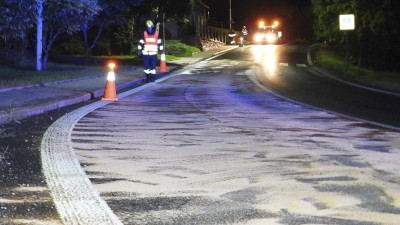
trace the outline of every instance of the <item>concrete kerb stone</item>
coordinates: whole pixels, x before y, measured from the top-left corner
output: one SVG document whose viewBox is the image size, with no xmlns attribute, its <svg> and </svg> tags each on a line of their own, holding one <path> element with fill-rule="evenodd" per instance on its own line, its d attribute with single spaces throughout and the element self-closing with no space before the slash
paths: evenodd
<svg viewBox="0 0 400 225">
<path fill-rule="evenodd" d="M 320 43 L 312 45 L 308 48 L 307 53 L 307 58 L 308 64 L 312 66 L 316 63 L 317 63 L 317 59 L 315 58 L 315 54 L 313 54 L 314 49 L 318 47 L 320 47 L 323 45 Z"/>
<path fill-rule="evenodd" d="M 217 52 L 212 54 L 212 56 L 220 55 L 232 50 L 238 48 L 238 46 L 234 45 L 236 46 L 231 46 L 231 48 L 226 49 L 222 51 Z"/>
<path fill-rule="evenodd" d="M 215 56 L 221 55 L 227 52 L 235 49 L 239 47 L 237 46 L 231 46 L 230 48 L 220 51 L 218 51 L 214 53 L 210 53 L 210 54 L 203 57 L 201 57 L 188 63 L 188 65 L 196 63 L 207 59 Z"/>
<path fill-rule="evenodd" d="M 0 125 L 5 124 L 9 122 L 10 122 L 11 118 L 9 114 L 1 112 L 0 117 Z"/>
<path fill-rule="evenodd" d="M 0 125 L 8 123 L 14 120 L 21 120 L 33 116 L 37 115 L 60 108 L 80 103 L 81 102 L 85 102 L 91 100 L 91 93 L 82 93 L 82 94 L 67 99 L 59 100 L 27 107 L 23 107 L 16 109 L 10 109 L 9 112 L 1 112 L 0 117 Z"/>
</svg>

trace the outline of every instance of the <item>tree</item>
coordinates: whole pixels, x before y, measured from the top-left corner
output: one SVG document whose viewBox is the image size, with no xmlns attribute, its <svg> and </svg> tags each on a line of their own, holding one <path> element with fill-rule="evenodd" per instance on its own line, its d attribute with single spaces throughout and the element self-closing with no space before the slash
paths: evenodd
<svg viewBox="0 0 400 225">
<path fill-rule="evenodd" d="M 6 53 L 5 57 L 9 60 L 11 59 L 13 64 L 20 65 L 24 62 L 23 58 L 25 54 L 25 50 L 27 46 L 29 30 L 33 27 L 33 16 L 32 12 L 35 5 L 31 0 L 10 0 L 6 1 L 2 1 L 0 4 L 0 44 L 1 42 Z"/>
<path fill-rule="evenodd" d="M 179 22 L 186 20 L 191 13 L 194 5 L 195 0 L 146 0 L 145 2 L 144 0 L 143 10 L 145 14 L 155 14 L 157 20 L 161 21 L 163 17 L 164 12 L 166 17 L 165 19 L 173 19 Z"/>
<path fill-rule="evenodd" d="M 37 27 L 36 34 L 37 34 L 36 39 L 36 69 L 37 71 L 41 71 L 42 69 L 42 63 L 43 37 L 43 6 L 44 0 L 37 0 L 36 20 Z"/>
<path fill-rule="evenodd" d="M 82 32 L 85 46 L 85 56 L 91 55 L 90 54 L 91 50 L 94 48 L 102 32 L 104 25 L 106 21 L 105 17 L 101 17 L 100 20 L 97 25 L 98 25 L 98 30 L 97 34 L 94 38 L 90 44 L 89 41 L 89 30 L 94 26 L 96 21 L 95 21 L 91 19 L 87 19 L 84 23 L 82 28 Z"/>
<path fill-rule="evenodd" d="M 33 28 L 32 16 L 31 12 L 33 11 L 34 6 L 31 0 L 8 0 L 0 3 L 0 36 L 6 44 L 6 47 L 8 47 L 14 43 L 26 39 L 28 29 Z"/>
<path fill-rule="evenodd" d="M 397 40 L 400 33 L 400 29 L 397 22 L 400 18 L 398 12 L 400 9 L 400 3 L 395 0 L 369 1 L 345 0 L 312 0 L 313 11 L 315 16 L 314 23 L 314 29 L 316 37 L 320 40 L 328 39 L 332 39 L 337 42 L 343 42 L 343 32 L 339 31 L 339 23 L 338 18 L 340 14 L 354 14 L 356 23 L 355 31 L 348 32 L 351 36 L 350 42 L 352 47 L 350 51 L 351 56 L 357 61 L 359 66 L 371 67 L 381 69 L 392 69 L 399 68 L 398 64 L 400 47 Z"/>
<path fill-rule="evenodd" d="M 358 60 L 358 65 L 384 69 L 390 69 L 394 70 L 400 68 L 398 65 L 398 61 L 400 57 L 400 48 L 398 39 L 400 32 L 397 22 L 400 18 L 398 12 L 400 9 L 400 4 L 398 1 L 390 0 L 384 0 L 382 1 L 375 1 L 357 2 L 356 4 L 358 21 L 357 22 L 357 36 L 359 45 Z"/>
<path fill-rule="evenodd" d="M 99 0 L 98 4 L 100 8 L 98 15 L 94 18 L 89 18 L 86 20 L 82 29 L 83 38 L 85 46 L 85 55 L 88 56 L 96 45 L 105 27 L 109 28 L 109 27 L 113 26 L 122 27 L 127 27 L 126 30 L 131 31 L 131 27 L 133 26 L 136 13 L 137 9 L 144 3 L 144 0 L 127 0 L 123 1 L 105 0 Z M 90 36 L 89 31 L 97 29 L 94 36 Z M 133 33 L 129 31 L 129 36 L 132 37 Z"/>
<path fill-rule="evenodd" d="M 318 40 L 327 40 L 325 39 L 335 40 L 340 39 L 341 36 L 339 32 L 339 26 L 338 19 L 340 14 L 350 13 L 354 12 L 354 7 L 351 7 L 352 0 L 347 0 L 343 1 L 335 0 L 331 1 L 327 0 L 312 0 L 313 9 L 314 17 L 315 15 L 314 22 L 314 29 L 315 35 Z"/>
<path fill-rule="evenodd" d="M 61 1 L 57 0 L 46 0 L 43 5 L 43 58 L 43 69 L 47 69 L 47 63 L 50 50 L 55 40 L 62 34 L 72 34 L 82 29 L 87 21 L 89 21 L 96 15 L 97 15 L 100 8 L 98 7 L 97 0 L 65 0 Z"/>
</svg>

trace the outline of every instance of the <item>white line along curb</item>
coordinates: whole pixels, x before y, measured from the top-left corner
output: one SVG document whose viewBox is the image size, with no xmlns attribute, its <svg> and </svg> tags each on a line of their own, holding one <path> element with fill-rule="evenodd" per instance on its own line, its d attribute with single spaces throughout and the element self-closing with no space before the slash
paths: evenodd
<svg viewBox="0 0 400 225">
<path fill-rule="evenodd" d="M 71 146 L 71 132 L 77 121 L 88 113 L 109 103 L 100 101 L 74 111 L 62 117 L 50 126 L 45 133 L 41 143 L 41 154 L 43 171 L 59 214 L 64 224 L 122 224 L 99 194 L 93 187 L 89 179 L 81 167 L 79 162 Z"/>
<path fill-rule="evenodd" d="M 73 111 L 56 120 L 46 131 L 41 142 L 41 156 L 43 172 L 45 176 L 47 184 L 50 190 L 59 215 L 64 224 L 69 225 L 91 225 L 96 224 L 119 225 L 123 224 L 93 187 L 89 179 L 81 166 L 71 145 L 71 132 L 78 121 L 87 114 L 110 103 L 110 101 L 98 101 Z M 155 84 L 156 83 L 149 83 L 117 95 L 119 99 L 126 97 Z M 161 82 L 178 74 L 173 73 L 155 82 Z"/>
</svg>

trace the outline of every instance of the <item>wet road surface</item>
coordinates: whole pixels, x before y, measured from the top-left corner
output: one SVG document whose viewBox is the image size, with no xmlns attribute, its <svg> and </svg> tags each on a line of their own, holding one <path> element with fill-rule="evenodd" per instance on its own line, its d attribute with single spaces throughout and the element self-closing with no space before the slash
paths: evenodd
<svg viewBox="0 0 400 225">
<path fill-rule="evenodd" d="M 275 93 L 297 101 L 345 115 L 385 125 L 396 129 L 400 132 L 400 94 L 393 95 L 386 93 L 382 93 L 350 85 L 330 78 L 321 73 L 313 67 L 307 66 L 305 71 L 301 65 L 305 65 L 307 60 L 307 46 L 279 46 L 271 45 L 269 46 L 253 46 L 252 51 L 246 51 L 245 54 L 254 54 L 256 57 L 256 79 Z M 229 55 L 224 56 L 229 58 Z"/>
<path fill-rule="evenodd" d="M 107 105 L 96 107 L 82 113 L 82 117 L 66 126 L 72 127 L 70 145 L 93 186 L 121 222 L 125 224 L 360 224 L 396 224 L 400 219 L 400 171 L 398 167 L 400 134 L 287 101 L 272 94 L 256 82 L 253 62 L 247 59 L 242 61 L 217 58 L 190 66 L 176 75 L 162 82 L 147 85 L 140 91 Z M 307 71 L 300 63 L 294 69 Z M 66 203 L 71 193 L 66 193 Z"/>
<path fill-rule="evenodd" d="M 399 157 L 399 133 L 376 127 L 290 102 L 274 95 L 257 83 L 260 73 L 252 58 L 252 54 L 243 48 L 226 57 L 221 57 L 194 65 L 165 81 L 148 85 L 140 91 L 111 104 L 74 112 L 70 115 L 77 118 L 58 120 L 61 129 L 72 136 L 60 137 L 60 133 L 47 130 L 49 139 L 66 141 L 56 150 L 63 154 L 69 151 L 78 160 L 79 171 L 82 167 L 85 173 L 78 175 L 85 179 L 87 175 L 94 186 L 85 187 L 100 193 L 100 198 L 106 202 L 105 211 L 109 207 L 116 216 L 111 222 L 129 224 L 362 224 L 397 224 L 400 219 L 400 172 L 397 165 Z M 24 124 L 1 127 L 3 145 L 0 157 L 2 171 L 1 175 L 0 224 L 61 224 L 41 172 L 39 157 L 42 134 L 57 118 L 66 113 L 62 111 L 35 118 Z M 274 68 L 284 75 L 299 74 L 309 76 L 302 53 L 281 53 L 280 60 L 275 60 Z M 92 191 L 77 194 L 68 189 L 67 197 L 84 195 Z M 82 200 L 81 205 L 91 205 Z"/>
</svg>

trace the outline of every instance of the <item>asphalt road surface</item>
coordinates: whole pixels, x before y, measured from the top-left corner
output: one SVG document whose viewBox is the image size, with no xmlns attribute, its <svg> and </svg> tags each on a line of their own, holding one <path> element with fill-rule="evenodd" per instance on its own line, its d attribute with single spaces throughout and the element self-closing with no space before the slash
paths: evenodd
<svg viewBox="0 0 400 225">
<path fill-rule="evenodd" d="M 307 46 L 287 46 L 266 45 L 253 47 L 253 52 L 245 51 L 246 54 L 252 54 L 256 53 L 257 79 L 272 91 L 281 95 L 300 102 L 353 117 L 395 128 L 400 131 L 400 95 L 378 92 L 374 90 L 353 86 L 347 83 L 340 82 L 330 78 L 319 72 L 312 67 L 306 70 L 298 68 L 305 65 L 307 60 Z"/>
<path fill-rule="evenodd" d="M 257 49 L 247 46 L 224 55 L 186 67 L 163 80 L 148 84 L 109 104 L 102 103 L 80 109 L 59 120 L 46 133 L 42 145 L 46 147 L 42 158 L 47 181 L 54 192 L 57 188 L 56 205 L 64 221 L 72 221 L 80 215 L 82 224 L 90 224 L 91 218 L 84 218 L 93 212 L 101 223 L 103 219 L 111 224 L 208 224 L 343 224 L 348 225 L 397 224 L 400 220 L 400 171 L 398 164 L 400 153 L 400 133 L 293 102 L 272 93 L 271 90 L 290 97 L 297 96 L 298 101 L 320 95 L 320 104 L 337 105 L 340 100 L 312 91 L 322 83 L 320 89 L 325 90 L 336 83 L 310 73 L 303 50 L 292 46 L 279 46 L 279 57 L 260 66 L 259 60 L 265 61 L 274 49 Z M 93 199 L 98 191 L 104 203 Z M 103 215 L 111 215 L 109 222 Z M 78 158 L 79 163 L 68 163 Z M 84 169 L 85 174 L 79 172 L 80 166 Z M 91 183 L 84 182 L 88 175 Z M 89 213 L 75 213 L 81 210 Z M 347 108 L 341 104 L 338 108 Z"/>
</svg>

